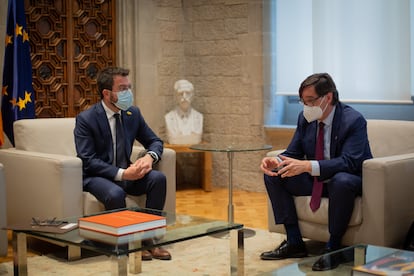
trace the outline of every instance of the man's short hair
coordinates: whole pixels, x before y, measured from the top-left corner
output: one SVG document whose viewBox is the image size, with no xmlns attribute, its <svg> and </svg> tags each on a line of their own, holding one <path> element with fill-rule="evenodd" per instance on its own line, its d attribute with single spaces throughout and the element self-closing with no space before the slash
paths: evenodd
<svg viewBox="0 0 414 276">
<path fill-rule="evenodd" d="M 104 89 L 112 90 L 112 89 L 114 82 L 114 76 L 122 76 L 124 77 L 129 75 L 129 69 L 127 69 L 119 67 L 106 67 L 99 72 L 97 78 L 98 93 L 102 96 L 100 97 L 103 98 L 103 93 L 102 93 Z"/>
<path fill-rule="evenodd" d="M 301 83 L 299 90 L 299 97 L 302 98 L 303 91 L 306 87 L 311 86 L 313 85 L 318 96 L 323 96 L 330 92 L 334 93 L 333 94 L 333 98 L 332 103 L 334 106 L 339 100 L 338 92 L 336 88 L 336 86 L 331 76 L 327 73 L 317 73 L 309 76 Z"/>
</svg>

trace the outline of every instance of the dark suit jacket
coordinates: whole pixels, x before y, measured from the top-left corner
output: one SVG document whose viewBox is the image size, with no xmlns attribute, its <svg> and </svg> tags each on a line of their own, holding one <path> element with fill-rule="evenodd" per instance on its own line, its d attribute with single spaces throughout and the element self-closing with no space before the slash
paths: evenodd
<svg viewBox="0 0 414 276">
<path fill-rule="evenodd" d="M 362 176 L 362 164 L 364 160 L 372 158 L 372 156 L 367 135 L 367 123 L 362 115 L 351 107 L 339 102 L 336 106 L 336 108 L 332 124 L 332 130 L 330 150 L 330 160 L 323 160 L 319 161 L 321 174 L 319 178 L 322 181 L 330 178 L 338 172 L 345 172 L 356 175 Z M 317 125 L 317 121 L 308 123 L 301 112 L 298 118 L 297 128 L 291 142 L 286 150 L 283 154 L 284 155 L 299 159 L 315 160 L 315 152 Z"/>
<path fill-rule="evenodd" d="M 80 113 L 76 118 L 76 125 L 74 131 L 75 143 L 78 157 L 83 161 L 83 177 L 99 176 L 113 180 L 118 170 L 116 166 L 112 165 L 114 156 L 113 147 L 113 143 L 109 123 L 101 101 L 87 110 Z M 133 106 L 126 111 L 121 111 L 121 116 L 124 128 L 127 152 L 128 156 L 131 156 L 132 147 L 135 140 L 142 144 L 147 150 L 156 152 L 161 159 L 163 148 L 163 142 L 151 129 L 146 123 L 140 111 L 137 107 Z"/>
</svg>

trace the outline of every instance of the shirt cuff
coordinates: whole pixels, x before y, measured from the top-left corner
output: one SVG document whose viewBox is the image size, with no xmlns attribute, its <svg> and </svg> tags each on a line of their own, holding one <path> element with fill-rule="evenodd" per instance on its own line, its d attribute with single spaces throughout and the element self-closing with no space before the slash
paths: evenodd
<svg viewBox="0 0 414 276">
<path fill-rule="evenodd" d="M 310 163 L 311 161 L 311 175 L 314 176 L 320 176 L 320 169 L 319 162 L 315 160 L 311 160 Z"/>
<path fill-rule="evenodd" d="M 116 175 L 114 180 L 117 181 L 122 181 L 122 177 L 125 170 L 126 169 L 120 168 L 119 169 Z"/>
</svg>

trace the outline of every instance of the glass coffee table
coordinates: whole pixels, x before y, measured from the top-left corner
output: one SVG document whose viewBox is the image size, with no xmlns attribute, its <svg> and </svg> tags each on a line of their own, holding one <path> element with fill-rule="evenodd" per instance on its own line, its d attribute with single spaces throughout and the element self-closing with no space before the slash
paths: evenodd
<svg viewBox="0 0 414 276">
<path fill-rule="evenodd" d="M 186 215 L 175 214 L 142 208 L 129 208 L 129 210 L 151 213 L 155 213 L 166 217 L 167 221 L 167 227 L 127 235 L 117 239 L 113 236 L 109 235 L 103 238 L 101 233 L 98 238 L 83 234 L 82 229 L 77 228 L 65 233 L 59 234 L 28 230 L 17 229 L 12 229 L 12 235 L 14 271 L 14 275 L 27 275 L 27 235 L 68 246 L 68 251 L 77 252 L 80 256 L 80 248 L 103 254 L 110 256 L 112 275 L 127 275 L 128 271 L 127 267 L 129 262 L 129 273 L 137 274 L 141 272 L 141 251 L 155 247 L 166 245 L 218 233 L 226 233 L 230 232 L 230 266 L 229 271 L 231 275 L 244 275 L 244 238 L 241 224 Z M 150 247 L 142 245 L 141 241 L 152 237 L 155 243 Z M 76 223 L 79 217 L 63 218 L 65 222 L 72 223 Z"/>
<path fill-rule="evenodd" d="M 340 256 L 343 261 L 337 268 L 327 271 L 312 271 L 312 266 L 320 256 L 315 256 L 304 258 L 297 262 L 293 263 L 263 274 L 267 276 L 284 275 L 288 276 L 293 275 L 351 275 L 353 266 L 361 265 L 400 250 L 401 249 L 390 248 L 371 245 L 359 244 L 353 246 L 347 247 L 337 251 L 332 252 L 325 255 L 335 255 Z"/>
</svg>

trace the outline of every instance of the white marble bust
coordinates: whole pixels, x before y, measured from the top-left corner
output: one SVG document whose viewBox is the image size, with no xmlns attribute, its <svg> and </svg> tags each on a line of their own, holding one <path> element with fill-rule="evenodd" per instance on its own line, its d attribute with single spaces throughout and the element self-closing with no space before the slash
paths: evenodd
<svg viewBox="0 0 414 276">
<path fill-rule="evenodd" d="M 174 83 L 174 88 L 176 92 L 177 106 L 165 115 L 165 119 L 168 143 L 173 144 L 197 144 L 201 142 L 203 126 L 203 115 L 190 106 L 194 93 L 194 88 L 191 82 L 184 80 L 179 80 Z"/>
</svg>

